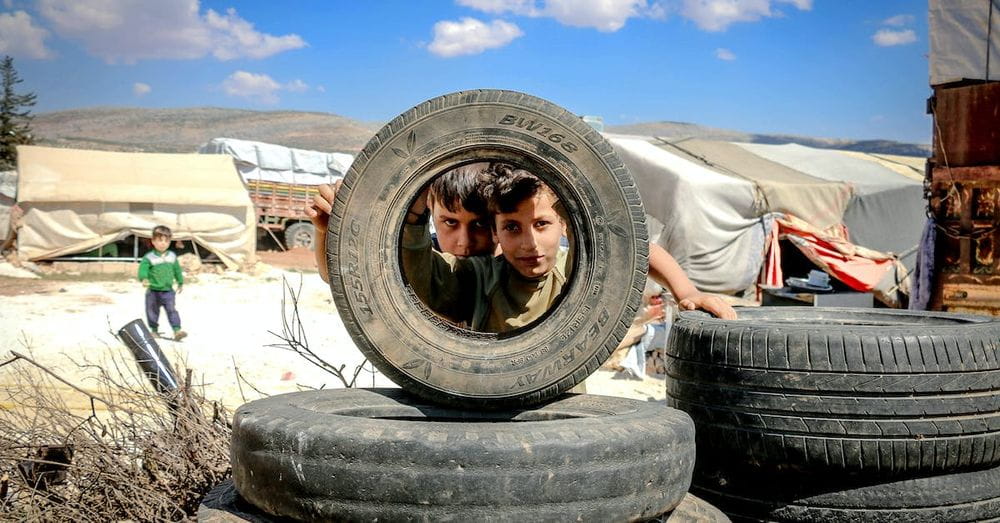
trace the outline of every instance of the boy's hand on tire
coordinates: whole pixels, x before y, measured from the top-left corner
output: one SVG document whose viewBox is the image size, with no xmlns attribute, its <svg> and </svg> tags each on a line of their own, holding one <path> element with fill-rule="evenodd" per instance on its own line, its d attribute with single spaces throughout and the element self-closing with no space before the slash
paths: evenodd
<svg viewBox="0 0 1000 523">
<path fill-rule="evenodd" d="M 309 218 L 319 233 L 325 234 L 327 230 L 327 224 L 337 192 L 342 184 L 342 180 L 337 180 L 333 185 L 325 184 L 318 186 L 319 194 L 313 196 L 312 201 L 305 207 L 305 213 Z"/>
<path fill-rule="evenodd" d="M 693 310 L 702 309 L 722 319 L 731 320 L 738 319 L 735 311 L 731 306 L 719 297 L 698 292 L 679 301 L 678 305 L 681 310 Z"/>
</svg>

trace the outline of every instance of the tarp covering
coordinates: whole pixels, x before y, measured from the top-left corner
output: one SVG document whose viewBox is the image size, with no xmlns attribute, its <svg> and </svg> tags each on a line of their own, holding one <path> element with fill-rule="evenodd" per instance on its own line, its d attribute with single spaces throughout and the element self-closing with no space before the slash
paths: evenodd
<svg viewBox="0 0 1000 523">
<path fill-rule="evenodd" d="M 636 136 L 606 135 L 636 180 L 651 226 L 651 239 L 672 253 L 698 288 L 711 292 L 736 293 L 754 286 L 764 261 L 776 216 L 793 215 L 817 231 L 844 230 L 856 246 L 881 253 L 907 253 L 912 267 L 912 249 L 919 242 L 924 205 L 918 174 L 921 159 L 817 149 L 796 145 L 767 145 L 720 142 L 693 139 L 673 140 Z M 892 276 L 905 277 L 906 269 L 893 265 Z"/>
<path fill-rule="evenodd" d="M 1000 4 L 994 0 L 929 0 L 930 63 L 930 85 L 938 85 L 967 79 L 974 80 L 1000 80 Z"/>
<path fill-rule="evenodd" d="M 169 226 L 177 240 L 192 240 L 216 255 L 230 268 L 254 261 L 256 215 L 246 189 L 228 157 L 191 154 L 124 153 L 27 146 L 19 146 L 17 200 L 24 212 L 17 229 L 17 248 L 20 259 L 35 260 L 88 251 L 131 235 L 149 237 L 154 225 Z"/>
<path fill-rule="evenodd" d="M 216 138 L 203 145 L 198 152 L 204 154 L 226 154 L 234 159 L 241 176 L 247 181 L 256 180 L 305 185 L 315 185 L 330 183 L 344 176 L 354 159 L 352 155 L 344 153 L 328 153 L 290 148 L 273 144 L 227 138 Z"/>
<path fill-rule="evenodd" d="M 0 171 L 0 245 L 3 245 L 8 239 L 10 232 L 10 225 L 11 209 L 15 202 L 16 194 L 17 175 L 16 171 Z"/>
</svg>

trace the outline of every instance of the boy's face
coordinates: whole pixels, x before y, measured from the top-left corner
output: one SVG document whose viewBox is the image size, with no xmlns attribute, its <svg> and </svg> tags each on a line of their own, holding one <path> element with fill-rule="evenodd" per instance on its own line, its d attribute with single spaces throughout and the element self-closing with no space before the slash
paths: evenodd
<svg viewBox="0 0 1000 523">
<path fill-rule="evenodd" d="M 495 214 L 496 238 L 506 259 L 523 277 L 536 278 L 548 274 L 555 265 L 561 237 L 565 235 L 565 225 L 552 205 L 556 202 L 554 196 L 546 191 L 540 191 L 533 196 L 519 203 L 514 212 L 508 213 L 499 213 Z"/>
<path fill-rule="evenodd" d="M 165 236 L 154 236 L 152 239 L 152 245 L 158 252 L 162 252 L 166 251 L 169 246 L 170 242 L 170 238 Z"/>
<path fill-rule="evenodd" d="M 437 236 L 438 242 L 443 252 L 462 257 L 482 255 L 492 255 L 495 250 L 495 244 L 487 216 L 475 214 L 460 206 L 456 212 L 451 211 L 444 205 L 437 202 L 431 197 L 428 201 Z"/>
</svg>

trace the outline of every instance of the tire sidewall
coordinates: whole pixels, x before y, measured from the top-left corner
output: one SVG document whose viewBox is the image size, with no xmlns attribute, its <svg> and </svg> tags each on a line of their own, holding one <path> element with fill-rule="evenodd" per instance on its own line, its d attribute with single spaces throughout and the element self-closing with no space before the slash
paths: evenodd
<svg viewBox="0 0 1000 523">
<path fill-rule="evenodd" d="M 488 90 L 449 94 L 421 104 L 392 121 L 372 139 L 350 169 L 337 196 L 329 227 L 328 256 L 333 296 L 349 331 L 362 352 L 387 376 L 414 393 L 446 401 L 477 405 L 539 401 L 568 389 L 595 370 L 609 356 L 630 323 L 639 304 L 646 269 L 647 235 L 637 191 L 621 161 L 600 134 L 571 114 L 543 100 L 518 93 Z M 400 260 L 400 233 L 410 202 L 434 176 L 458 165 L 483 158 L 517 163 L 535 171 L 560 194 L 576 236 L 575 267 L 559 304 L 541 322 L 512 336 L 473 332 L 452 327 L 425 308 L 404 283 Z"/>
</svg>

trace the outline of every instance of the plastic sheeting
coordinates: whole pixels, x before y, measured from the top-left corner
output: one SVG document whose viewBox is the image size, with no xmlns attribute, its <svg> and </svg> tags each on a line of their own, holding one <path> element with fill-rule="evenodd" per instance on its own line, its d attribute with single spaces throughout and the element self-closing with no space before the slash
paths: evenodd
<svg viewBox="0 0 1000 523">
<path fill-rule="evenodd" d="M 919 240 L 924 205 L 921 186 L 914 171 L 923 159 L 824 150 L 795 145 L 782 146 L 687 140 L 670 141 L 648 137 L 606 135 L 636 180 L 650 223 L 651 239 L 672 254 L 700 290 L 735 294 L 753 286 L 764 264 L 775 216 L 795 216 L 818 231 L 841 230 L 846 223 L 855 246 L 885 253 L 911 253 Z M 895 264 L 887 271 L 895 280 L 905 278 L 907 270 Z"/>
<path fill-rule="evenodd" d="M 930 58 L 930 85 L 937 85 L 964 80 L 1000 80 L 1000 3 L 995 0 L 930 0 L 929 8 Z"/>
<path fill-rule="evenodd" d="M 762 259 L 761 254 L 755 260 L 751 251 L 762 252 L 765 229 L 755 209 L 754 185 L 748 181 L 721 174 L 668 152 L 642 139 L 609 136 L 610 141 L 630 171 L 641 193 L 646 212 L 664 226 L 656 242 L 674 257 L 700 289 L 715 292 L 733 292 L 742 290 L 754 284 Z"/>
<path fill-rule="evenodd" d="M 248 194 L 229 157 L 189 154 L 156 154 L 107 152 L 28 146 L 18 146 L 18 205 L 24 212 L 17 229 L 17 248 L 20 259 L 39 260 L 88 251 L 131 235 L 149 237 L 154 226 L 165 225 L 172 228 L 174 239 L 195 241 L 232 268 L 254 261 L 256 217 Z"/>
<path fill-rule="evenodd" d="M 200 147 L 199 154 L 226 154 L 235 159 L 236 167 L 245 181 L 257 180 L 305 185 L 315 185 L 330 183 L 344 176 L 355 158 L 351 155 L 344 153 L 329 153 L 297 149 L 271 144 L 227 138 L 217 138 Z"/>
</svg>

